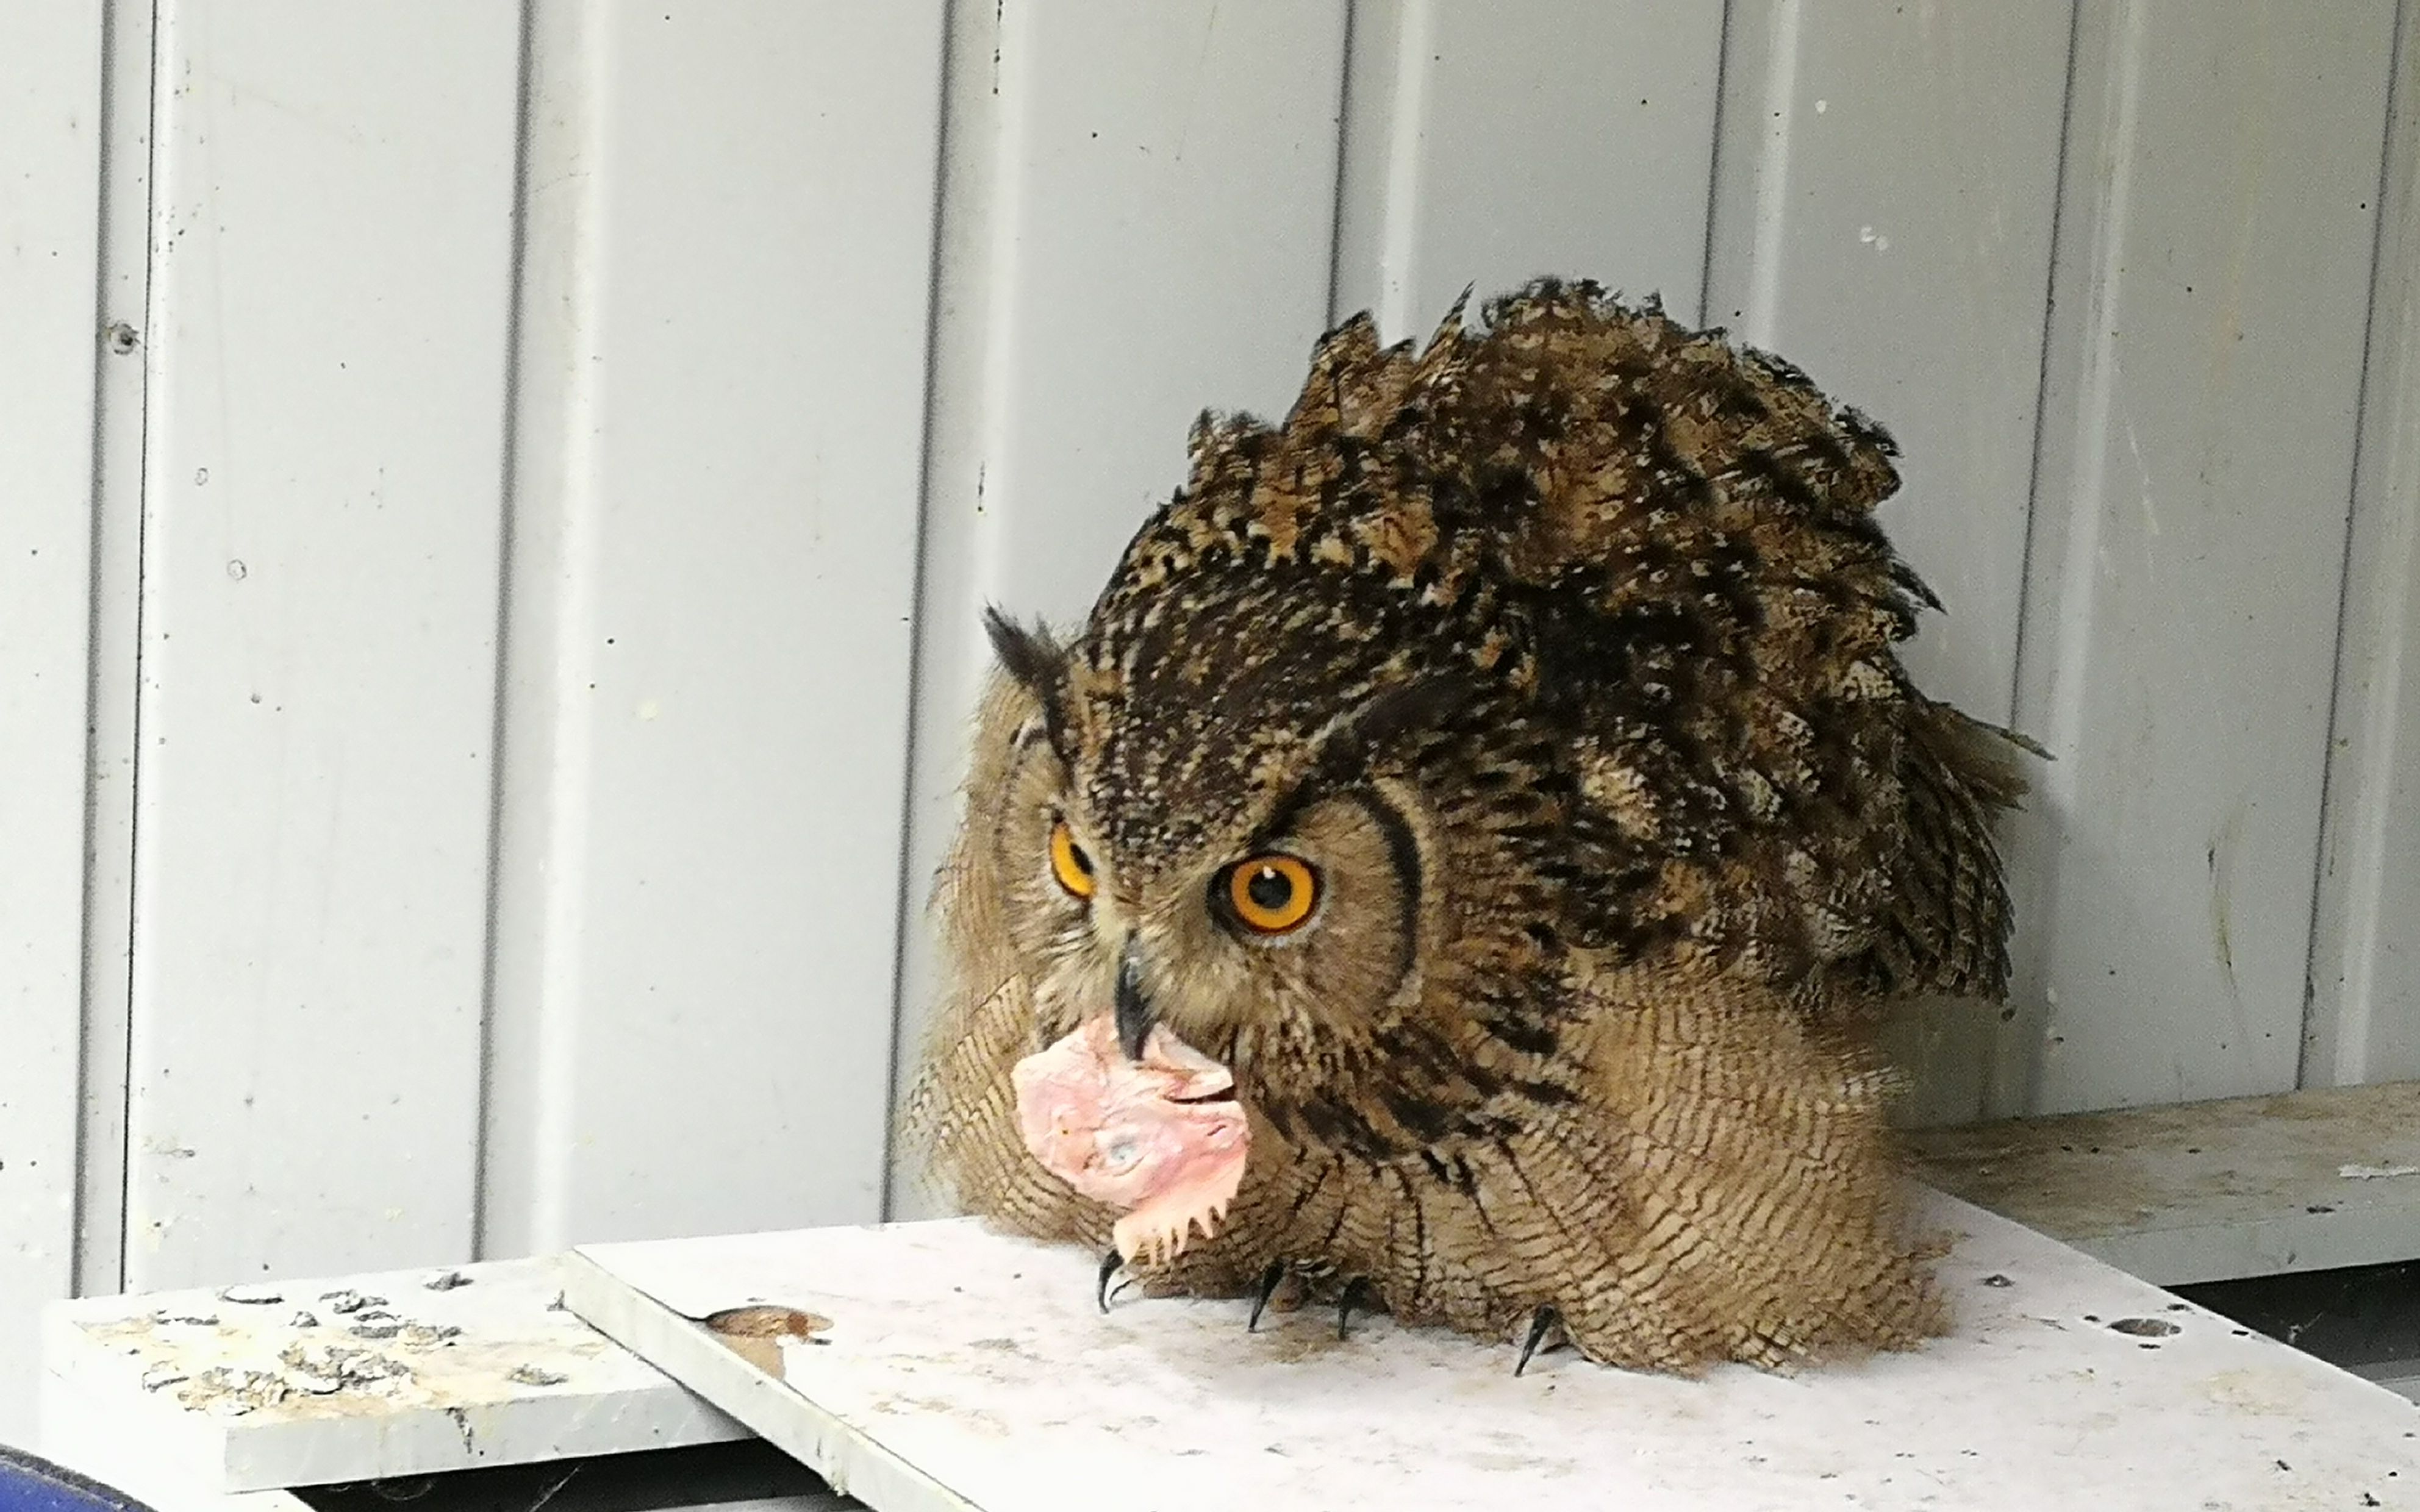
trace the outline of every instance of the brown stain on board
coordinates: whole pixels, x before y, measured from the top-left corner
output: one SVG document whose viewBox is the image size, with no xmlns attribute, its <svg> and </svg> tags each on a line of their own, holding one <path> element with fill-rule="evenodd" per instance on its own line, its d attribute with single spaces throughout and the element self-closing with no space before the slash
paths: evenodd
<svg viewBox="0 0 2420 1512">
<path fill-rule="evenodd" d="M 776 1380 L 784 1379 L 783 1350 L 784 1340 L 830 1342 L 820 1336 L 832 1326 L 829 1319 L 799 1309 L 774 1305 L 752 1304 L 721 1310 L 702 1319 L 702 1324 L 728 1349 Z"/>
</svg>

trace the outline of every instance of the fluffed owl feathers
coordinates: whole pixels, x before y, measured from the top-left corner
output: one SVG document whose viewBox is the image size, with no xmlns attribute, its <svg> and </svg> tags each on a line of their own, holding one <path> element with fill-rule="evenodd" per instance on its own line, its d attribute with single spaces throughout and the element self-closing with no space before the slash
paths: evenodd
<svg viewBox="0 0 2420 1512">
<path fill-rule="evenodd" d="M 1435 711 L 1398 704 L 1470 700 L 1511 736 L 1527 724 L 1578 744 L 1564 801 L 1581 943 L 1618 946 L 1632 960 L 1675 950 L 1712 952 L 1772 981 L 1823 977 L 1877 998 L 1924 992 L 1997 996 L 2005 990 L 2009 914 L 1990 849 L 1989 815 L 2019 790 L 1990 733 L 1914 690 L 1892 652 L 1935 598 L 1891 549 L 1870 512 L 1898 486 L 1890 437 L 1853 409 L 1835 409 L 1794 366 L 1610 301 L 1590 285 L 1541 283 L 1488 305 L 1482 332 L 1466 332 L 1459 303 L 1424 347 L 1379 346 L 1371 318 L 1359 315 L 1319 344 L 1301 398 L 1278 428 L 1242 415 L 1196 423 L 1187 486 L 1137 534 L 1075 651 L 1077 748 L 1097 752 L 1095 781 L 1160 800 L 1114 806 L 1129 825 L 1185 825 L 1218 806 L 1240 735 L 1261 764 L 1307 765 L 1345 734 L 1361 761 L 1387 723 L 1432 727 Z M 1121 719 L 1154 738 L 1122 739 Z"/>
<path fill-rule="evenodd" d="M 1116 1003 L 1231 1067 L 1254 1140 L 1225 1231 L 1145 1277 L 1159 1288 L 1231 1293 L 1283 1271 L 1311 1288 L 1363 1279 L 1397 1315 L 1497 1335 L 1546 1309 L 1596 1359 L 1682 1369 L 1727 1357 L 1776 1365 L 1836 1350 L 1908 1344 L 1938 1324 L 1938 1307 L 1904 1235 L 1882 1112 L 1885 1084 L 1858 1032 L 1893 998 L 2004 992 L 2010 915 L 1990 826 L 2021 790 L 2001 737 L 1914 688 L 1894 654 L 1931 598 L 1871 517 L 1898 482 L 1889 438 L 1784 363 L 1574 285 L 1542 282 L 1489 305 L 1477 332 L 1454 310 L 1426 346 L 1382 347 L 1366 316 L 1327 335 L 1284 423 L 1203 417 L 1185 486 L 1141 527 L 1072 643 L 1000 625 L 1003 669 L 981 717 L 964 827 L 940 889 L 955 973 L 909 1113 L 961 1202 L 1023 1231 L 1101 1243 L 1114 1214 L 1064 1190 L 1016 1142 L 1008 1067 Z M 1319 909 L 1297 934 L 1246 929 L 1238 869 L 1274 856 L 1318 879 Z"/>
</svg>

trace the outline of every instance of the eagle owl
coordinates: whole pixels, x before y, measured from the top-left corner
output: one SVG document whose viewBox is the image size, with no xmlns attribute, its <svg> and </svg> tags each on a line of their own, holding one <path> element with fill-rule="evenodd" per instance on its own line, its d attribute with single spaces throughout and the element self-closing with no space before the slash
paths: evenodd
<svg viewBox="0 0 2420 1512">
<path fill-rule="evenodd" d="M 1844 1351 L 1907 1346 L 1940 1329 L 1943 1307 L 1905 1223 L 1870 1030 L 1886 1004 L 1915 995 L 2002 995 L 2010 914 L 1990 827 L 2020 791 L 2005 735 L 1916 690 L 1893 651 L 1934 600 L 1871 517 L 1897 485 L 1890 438 L 1782 362 L 1577 285 L 1544 281 L 1490 304 L 1474 331 L 1456 307 L 1427 345 L 1381 347 L 1366 316 L 1324 337 L 1283 424 L 1206 414 L 1192 432 L 1187 482 L 1142 525 L 1072 640 L 992 618 L 1000 666 L 979 713 L 962 828 L 938 889 L 954 974 L 908 1114 L 957 1201 L 1016 1231 L 1108 1247 L 1126 1205 L 1072 1186 L 1020 1124 L 1019 1064 L 1063 1042 L 1158 1071 L 1165 1111 L 1227 1120 L 1235 1169 L 1167 1232 L 1109 1255 L 1153 1291 L 1354 1301 L 1531 1349 L 1556 1332 L 1594 1361 L 1685 1372 L 1729 1359 L 1776 1368 Z"/>
</svg>

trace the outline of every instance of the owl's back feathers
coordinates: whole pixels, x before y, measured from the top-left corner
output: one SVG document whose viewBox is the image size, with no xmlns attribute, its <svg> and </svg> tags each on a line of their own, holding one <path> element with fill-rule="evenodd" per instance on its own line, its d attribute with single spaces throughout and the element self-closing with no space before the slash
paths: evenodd
<svg viewBox="0 0 2420 1512">
<path fill-rule="evenodd" d="M 1544 281 L 1489 304 L 1481 332 L 1466 332 L 1459 304 L 1426 347 L 1380 347 L 1366 315 L 1322 341 L 1301 396 L 1280 426 L 1205 416 L 1193 434 L 1192 481 L 1129 551 L 1146 569 L 1176 542 L 1188 561 L 1223 548 L 1249 572 L 1322 560 L 1393 585 L 1450 628 L 1430 644 L 1526 695 L 1524 719 L 1579 743 L 1572 829 L 1590 855 L 1581 910 L 1582 938 L 1641 959 L 1676 950 L 1710 952 L 1768 982 L 1818 982 L 1834 1007 L 1930 993 L 1998 997 L 2006 989 L 2010 916 L 1992 838 L 1993 815 L 2021 793 L 2004 736 L 1914 689 L 1893 653 L 1936 599 L 1892 549 L 1871 513 L 1898 486 L 1891 438 L 1854 409 L 1835 409 L 1793 365 L 1608 300 L 1592 285 Z M 1149 590 L 1157 576 L 1147 569 L 1103 598 Z M 1376 682 L 1436 672 L 1436 667 L 1388 667 Z"/>
</svg>

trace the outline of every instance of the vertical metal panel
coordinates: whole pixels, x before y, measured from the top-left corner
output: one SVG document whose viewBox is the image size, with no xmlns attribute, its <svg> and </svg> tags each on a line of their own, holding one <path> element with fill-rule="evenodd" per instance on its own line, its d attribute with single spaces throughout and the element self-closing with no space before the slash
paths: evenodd
<svg viewBox="0 0 2420 1512">
<path fill-rule="evenodd" d="M 1345 13 L 1342 2 L 1185 0 L 1141 7 L 1099 0 L 1010 0 L 959 8 L 955 23 L 922 600 L 901 1042 L 912 1065 L 935 978 L 923 892 L 954 822 L 967 720 L 987 656 L 976 616 L 985 601 L 1064 625 L 1079 621 L 1133 530 L 1183 480 L 1187 427 L 1203 407 L 1282 412 L 1327 316 Z M 895 1193 L 902 1211 L 918 1202 L 911 1182 Z"/>
<path fill-rule="evenodd" d="M 318 1273 L 462 1254 L 469 1242 L 476 1132 L 519 17 L 488 0 L 315 8 L 256 0 L 178 0 L 160 7 L 157 166 L 146 508 L 127 1282 L 142 1288 L 275 1272 Z"/>
<path fill-rule="evenodd" d="M 2311 968 L 2313 996 L 2303 1071 L 2304 1085 L 2343 1085 L 2420 1077 L 2420 944 L 2412 933 L 2420 914 L 2420 26 L 2408 4 L 2399 19 L 2394 98 L 2380 184 L 2383 202 L 2368 331 L 2368 352 L 2335 687 L 2335 733 L 2328 771 L 2326 829 Z"/>
<path fill-rule="evenodd" d="M 145 395 L 148 327 L 149 208 L 153 10 L 151 0 L 106 0 L 99 293 L 102 350 L 95 393 L 91 684 L 85 899 L 83 1104 L 77 1197 L 77 1284 L 82 1295 L 113 1292 L 122 1288 L 133 868 Z"/>
<path fill-rule="evenodd" d="M 102 10 L 99 4 L 0 7 L 0 140 L 8 143 L 6 193 L 0 193 L 0 327 L 9 346 L 0 363 L 0 1363 L 33 1358 L 33 1311 L 41 1301 L 67 1295 L 72 1279 L 80 1041 L 94 391 L 102 111 Z M 31 1432 L 34 1404 L 30 1373 L 0 1368 L 0 1441 L 23 1441 Z"/>
<path fill-rule="evenodd" d="M 1425 334 L 1466 284 L 1482 299 L 1544 273 L 1589 277 L 1640 296 L 1658 291 L 1683 319 L 1697 313 L 1705 257 L 1705 219 L 1722 51 L 1723 8 L 1698 0 L 1633 0 L 1580 6 L 1551 0 L 1475 6 L 1446 0 L 1364 0 L 1355 8 L 1335 316 L 1373 308 L 1390 339 Z"/>
<path fill-rule="evenodd" d="M 2391 0 L 2313 8 L 2247 4 L 2086 7 L 2069 138 L 2046 411 L 2020 682 L 2019 721 L 2055 751 L 2019 834 L 2030 910 L 2021 997 L 2045 1011 L 2020 1021 L 2003 1097 L 2048 1111 L 2290 1088 L 2296 1078 L 2325 745 L 2394 9 Z"/>
<path fill-rule="evenodd" d="M 2023 589 L 2024 548 L 2071 34 L 2069 6 L 1914 7 L 1871 0 L 1811 10 L 1792 0 L 1732 5 L 1706 318 L 1804 366 L 1834 395 L 1869 410 L 1900 440 L 1903 489 L 1882 514 L 1894 541 L 1947 603 L 1947 614 L 1929 617 L 1905 658 L 1922 687 L 1990 721 L 2009 717 Z M 1934 1003 L 1909 1014 L 1895 1041 L 1916 1083 L 1909 1115 L 1927 1122 L 1973 1116 L 1981 1108 L 1993 1037 L 1988 1010 Z"/>
<path fill-rule="evenodd" d="M 487 1247 L 501 1253 L 603 1239 L 870 1219 L 878 1215 L 883 1172 L 941 50 L 940 7 L 699 3 L 541 6 L 536 23 L 508 667 Z"/>
<path fill-rule="evenodd" d="M 1141 8 L 1100 0 L 1010 3 L 1002 20 L 985 401 L 987 437 L 977 547 L 987 563 L 983 588 L 1010 607 L 1071 623 L 1090 605 L 1120 549 L 1147 512 L 1182 482 L 1186 428 L 1203 407 L 1280 412 L 1293 400 L 1311 345 L 1324 327 L 1331 243 L 1343 17 L 1342 5 L 1201 0 Z"/>
</svg>

